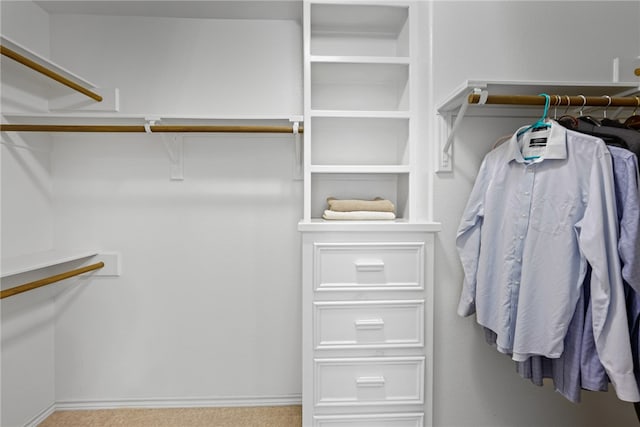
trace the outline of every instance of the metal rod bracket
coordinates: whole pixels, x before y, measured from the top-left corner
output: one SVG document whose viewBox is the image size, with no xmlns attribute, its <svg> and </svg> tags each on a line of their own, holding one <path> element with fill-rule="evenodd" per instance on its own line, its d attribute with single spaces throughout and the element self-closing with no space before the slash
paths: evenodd
<svg viewBox="0 0 640 427">
<path fill-rule="evenodd" d="M 294 116 L 289 119 L 290 122 L 293 123 L 294 147 L 295 151 L 293 171 L 293 179 L 297 181 L 303 180 L 303 155 L 302 142 L 300 128 L 300 124 L 304 118 L 301 116 Z"/>
</svg>

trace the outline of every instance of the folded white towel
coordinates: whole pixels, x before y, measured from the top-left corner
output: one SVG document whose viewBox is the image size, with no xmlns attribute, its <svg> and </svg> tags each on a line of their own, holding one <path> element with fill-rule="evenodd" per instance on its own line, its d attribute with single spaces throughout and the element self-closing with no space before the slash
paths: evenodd
<svg viewBox="0 0 640 427">
<path fill-rule="evenodd" d="M 395 208 L 392 202 L 378 197 L 372 200 L 348 199 L 336 199 L 332 197 L 327 198 L 328 210 L 345 212 L 360 211 L 392 212 L 395 212 Z"/>
<path fill-rule="evenodd" d="M 392 212 L 365 211 L 338 212 L 330 210 L 325 210 L 323 216 L 324 219 L 331 220 L 392 220 L 396 218 L 395 214 Z"/>
</svg>

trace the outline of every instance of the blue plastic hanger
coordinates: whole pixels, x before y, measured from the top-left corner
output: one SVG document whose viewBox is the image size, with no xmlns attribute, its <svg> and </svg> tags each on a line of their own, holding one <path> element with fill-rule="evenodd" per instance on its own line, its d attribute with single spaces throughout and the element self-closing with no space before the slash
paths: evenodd
<svg viewBox="0 0 640 427">
<path fill-rule="evenodd" d="M 550 95 L 546 94 L 547 93 L 543 93 L 539 95 L 545 97 L 545 104 L 543 114 L 535 123 L 525 128 L 518 132 L 517 136 L 520 136 L 531 129 L 548 128 L 552 126 L 546 122 L 546 117 L 547 119 L 550 103 Z"/>
</svg>

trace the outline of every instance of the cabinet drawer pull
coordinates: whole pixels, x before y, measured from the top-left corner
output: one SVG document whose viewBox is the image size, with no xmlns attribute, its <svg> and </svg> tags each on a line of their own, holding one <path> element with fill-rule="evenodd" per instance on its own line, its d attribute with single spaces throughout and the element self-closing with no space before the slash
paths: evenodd
<svg viewBox="0 0 640 427">
<path fill-rule="evenodd" d="M 380 260 L 367 261 L 361 260 L 363 261 L 356 261 L 355 264 L 356 270 L 359 272 L 380 272 L 384 271 L 384 262 Z"/>
<path fill-rule="evenodd" d="M 359 319 L 354 322 L 356 330 L 375 330 L 384 328 L 384 320 L 379 318 L 375 318 L 373 319 Z"/>
<path fill-rule="evenodd" d="M 356 385 L 359 387 L 385 387 L 385 378 L 382 376 L 368 376 L 366 377 L 360 377 L 356 379 Z"/>
</svg>

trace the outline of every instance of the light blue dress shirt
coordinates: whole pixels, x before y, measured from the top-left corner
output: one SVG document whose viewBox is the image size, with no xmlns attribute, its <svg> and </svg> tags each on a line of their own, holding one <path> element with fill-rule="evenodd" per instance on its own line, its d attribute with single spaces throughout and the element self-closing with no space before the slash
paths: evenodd
<svg viewBox="0 0 640 427">
<path fill-rule="evenodd" d="M 517 370 L 523 378 L 528 378 L 535 384 L 541 386 L 544 378 L 552 378 L 556 390 L 571 401 L 576 403 L 580 401 L 581 389 L 596 391 L 607 391 L 609 380 L 597 354 L 593 335 L 589 288 L 590 274 L 584 282 L 584 294 L 579 299 L 565 339 L 563 355 L 557 359 L 550 359 L 539 356 L 534 356 L 524 362 L 516 362 Z M 640 315 L 640 274 L 634 273 L 640 270 L 639 246 L 640 242 L 640 198 L 637 160 L 635 154 L 628 150 L 608 145 L 613 161 L 614 178 L 619 230 L 618 252 L 622 263 L 622 275 L 626 297 L 626 306 L 636 381 L 640 380 L 640 350 L 638 346 L 638 324 Z M 487 339 L 491 344 L 495 343 L 495 334 L 487 331 Z"/>
<path fill-rule="evenodd" d="M 621 400 L 638 401 L 640 397 L 634 375 L 617 243 L 617 218 L 611 158 L 606 146 L 600 139 L 568 130 L 552 121 L 544 146 L 537 159 L 525 160 L 521 151 L 534 143 L 529 131 L 518 137 L 519 129 L 509 142 L 488 153 L 482 163 L 460 225 L 456 241 L 465 276 L 458 309 L 458 315 L 468 316 L 474 313 L 479 324 L 495 332 L 497 350 L 511 355 L 514 361 L 523 361 L 535 354 L 557 359 L 563 352 L 563 342 L 578 300 L 588 263 L 593 269 L 590 285 L 594 336 L 598 354 Z M 540 150 L 540 140 L 535 138 L 536 149 Z"/>
</svg>

